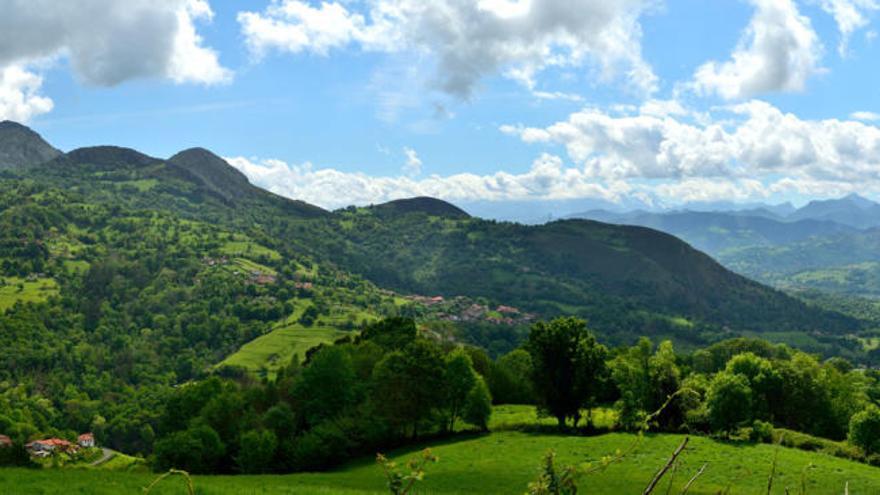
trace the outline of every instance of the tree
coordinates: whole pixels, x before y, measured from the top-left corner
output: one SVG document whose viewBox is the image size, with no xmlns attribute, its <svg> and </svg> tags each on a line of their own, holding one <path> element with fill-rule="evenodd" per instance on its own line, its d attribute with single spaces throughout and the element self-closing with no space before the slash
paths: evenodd
<svg viewBox="0 0 880 495">
<path fill-rule="evenodd" d="M 251 430 L 242 434 L 240 441 L 239 453 L 235 460 L 240 472 L 247 474 L 256 474 L 270 472 L 273 466 L 273 461 L 278 443 L 276 435 L 271 430 Z"/>
<path fill-rule="evenodd" d="M 484 431 L 488 429 L 488 424 L 492 411 L 492 397 L 488 387 L 485 381 L 482 377 L 477 377 L 477 380 L 467 395 L 463 412 L 463 419 L 468 423 L 476 426 Z"/>
<path fill-rule="evenodd" d="M 493 367 L 488 379 L 493 398 L 498 404 L 534 404 L 536 399 L 532 383 L 532 359 L 529 353 L 522 349 L 516 349 L 498 359 Z"/>
<path fill-rule="evenodd" d="M 849 424 L 849 442 L 863 449 L 867 455 L 880 453 L 880 408 L 870 404 L 867 408 L 853 415 Z"/>
<path fill-rule="evenodd" d="M 351 358 L 344 348 L 340 346 L 330 346 L 322 349 L 314 355 L 308 366 L 302 370 L 294 385 L 294 397 L 299 402 L 302 414 L 307 423 L 312 426 L 336 417 L 355 401 L 354 390 L 356 378 Z"/>
<path fill-rule="evenodd" d="M 374 342 L 387 350 L 402 350 L 408 345 L 415 341 L 418 333 L 414 320 L 407 318 L 394 317 L 384 319 L 369 325 L 361 332 L 360 339 Z"/>
<path fill-rule="evenodd" d="M 752 394 L 747 377 L 740 374 L 733 374 L 725 372 L 720 372 L 713 378 L 708 391 L 706 400 L 710 424 L 715 431 L 730 433 L 742 423 L 752 421 Z"/>
<path fill-rule="evenodd" d="M 561 429 L 565 426 L 567 419 L 572 418 L 575 426 L 580 416 L 580 409 L 585 406 L 591 407 L 596 397 L 606 370 L 605 365 L 606 348 L 598 343 L 595 338 L 588 330 L 584 321 L 574 318 L 560 318 L 547 323 L 539 322 L 532 326 L 526 346 L 532 360 L 532 376 L 540 410 L 556 418 Z"/>
<path fill-rule="evenodd" d="M 440 351 L 436 345 L 424 340 L 416 340 L 401 351 L 390 352 L 377 365 L 373 374 L 374 392 L 372 397 L 375 410 L 390 424 L 398 428 L 409 427 L 413 437 L 417 437 L 419 422 L 427 418 L 431 412 L 439 406 L 444 396 L 437 392 L 443 390 L 444 361 Z"/>
<path fill-rule="evenodd" d="M 446 392 L 445 405 L 448 411 L 449 420 L 446 427 L 447 431 L 454 431 L 455 423 L 461 414 L 469 393 L 474 387 L 477 380 L 477 375 L 472 366 L 471 358 L 463 349 L 457 349 L 445 357 L 444 386 Z"/>
<path fill-rule="evenodd" d="M 627 349 L 612 360 L 611 365 L 611 377 L 620 394 L 620 398 L 616 404 L 620 426 L 628 430 L 635 430 L 642 427 L 646 416 L 651 405 L 651 357 L 653 346 L 649 339 L 642 337 L 635 346 Z"/>
<path fill-rule="evenodd" d="M 208 425 L 199 425 L 183 431 L 176 432 L 156 442 L 154 451 L 157 465 L 160 470 L 165 470 L 173 468 L 185 470 L 194 473 L 210 473 L 216 470 L 218 462 L 223 456 L 226 449 L 218 434 Z"/>
</svg>

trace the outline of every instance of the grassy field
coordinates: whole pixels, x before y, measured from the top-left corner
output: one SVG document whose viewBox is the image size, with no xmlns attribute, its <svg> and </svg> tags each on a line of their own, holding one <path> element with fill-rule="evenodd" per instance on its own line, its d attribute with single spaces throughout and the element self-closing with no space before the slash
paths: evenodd
<svg viewBox="0 0 880 495">
<path fill-rule="evenodd" d="M 435 494 L 520 494 L 536 475 L 543 453 L 554 448 L 561 463 L 597 462 L 603 456 L 629 448 L 638 438 L 627 434 L 610 434 L 594 437 L 541 435 L 516 432 L 502 432 L 481 436 L 428 444 L 440 461 L 430 466 L 418 493 Z M 672 480 L 671 493 L 676 493 L 704 463 L 707 469 L 688 493 L 694 494 L 716 494 L 728 489 L 731 494 L 766 493 L 767 479 L 777 446 L 724 443 L 694 436 L 682 455 L 675 471 L 668 474 L 655 493 L 666 493 L 668 480 Z M 365 458 L 333 472 L 271 476 L 195 476 L 196 492 L 203 495 L 242 494 L 383 494 L 384 480 L 372 458 Z M 779 448 L 773 493 L 799 493 L 802 476 L 809 494 L 842 493 L 846 482 L 852 494 L 878 493 L 880 486 L 880 469 L 819 454 Z M 90 470 L 38 470 L 0 469 L 0 494 L 136 494 L 155 477 L 149 474 Z M 684 437 L 678 435 L 650 435 L 644 438 L 636 451 L 620 462 L 582 479 L 580 485 L 583 493 L 614 494 L 640 493 Z M 168 479 L 152 493 L 166 495 L 186 493 L 181 479 Z M 418 450 L 414 448 L 392 453 L 395 460 L 406 460 Z"/>
<path fill-rule="evenodd" d="M 347 334 L 334 327 L 317 323 L 310 327 L 299 324 L 298 320 L 310 303 L 306 304 L 301 303 L 297 305 L 293 314 L 284 321 L 279 323 L 272 331 L 253 340 L 244 345 L 236 352 L 225 359 L 219 366 L 223 365 L 244 367 L 250 371 L 257 372 L 264 369 L 271 374 L 281 367 L 289 364 L 294 354 L 298 355 L 300 360 L 304 359 L 306 351 L 323 343 L 331 343 L 338 338 Z"/>
<path fill-rule="evenodd" d="M 12 277 L 1 278 L 4 283 L 0 285 L 0 313 L 12 306 L 18 301 L 25 302 L 41 302 L 58 293 L 58 287 L 57 283 L 54 279 L 48 278 L 38 279 L 33 281 Z"/>
</svg>

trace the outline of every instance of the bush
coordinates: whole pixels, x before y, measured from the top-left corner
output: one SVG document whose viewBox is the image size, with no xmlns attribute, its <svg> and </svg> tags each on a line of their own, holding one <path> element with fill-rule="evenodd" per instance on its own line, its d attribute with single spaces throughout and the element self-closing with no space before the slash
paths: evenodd
<svg viewBox="0 0 880 495">
<path fill-rule="evenodd" d="M 319 425 L 298 438 L 294 441 L 293 454 L 294 469 L 298 471 L 310 471 L 326 469 L 349 457 L 349 451 L 353 446 L 346 432 L 336 424 L 331 422 Z"/>
<path fill-rule="evenodd" d="M 761 443 L 769 443 L 773 441 L 773 424 L 759 420 L 755 420 L 750 431 L 749 438 L 752 442 Z"/>
<path fill-rule="evenodd" d="M 854 445 L 859 447 L 868 455 L 880 453 L 880 408 L 872 405 L 864 410 L 853 415 L 850 421 L 849 428 L 849 442 Z"/>
</svg>

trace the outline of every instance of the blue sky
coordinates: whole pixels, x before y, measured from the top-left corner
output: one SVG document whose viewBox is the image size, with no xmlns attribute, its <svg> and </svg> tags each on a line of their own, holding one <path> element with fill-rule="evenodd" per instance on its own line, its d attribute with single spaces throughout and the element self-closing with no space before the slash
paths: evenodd
<svg viewBox="0 0 880 495">
<path fill-rule="evenodd" d="M 26 122 L 63 150 L 108 143 L 132 147 L 163 158 L 190 146 L 204 146 L 223 156 L 264 188 L 329 207 L 367 203 L 423 193 L 460 202 L 568 202 L 582 200 L 602 205 L 670 207 L 708 201 L 773 202 L 837 196 L 851 192 L 880 196 L 880 70 L 877 33 L 878 0 L 442 0 L 329 0 L 323 3 L 303 0 L 170 0 L 166 2 L 85 0 L 72 7 L 47 1 L 0 0 L 5 15 L 0 21 L 0 117 Z"/>
</svg>

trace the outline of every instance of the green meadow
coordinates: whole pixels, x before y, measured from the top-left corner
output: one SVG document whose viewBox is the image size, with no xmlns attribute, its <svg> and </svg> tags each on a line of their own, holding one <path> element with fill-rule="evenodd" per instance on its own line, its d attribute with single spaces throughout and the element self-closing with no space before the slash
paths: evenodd
<svg viewBox="0 0 880 495">
<path fill-rule="evenodd" d="M 31 281 L 24 279 L 13 277 L 0 277 L 0 313 L 11 307 L 17 302 L 27 303 L 28 302 L 41 302 L 45 301 L 50 297 L 58 293 L 58 286 L 56 280 L 49 278 L 44 278 Z"/>
<path fill-rule="evenodd" d="M 404 461 L 429 446 L 440 461 L 428 466 L 425 480 L 419 485 L 418 494 L 520 494 L 536 476 L 544 454 L 551 449 L 557 453 L 559 464 L 599 464 L 601 457 L 636 448 L 621 460 L 581 479 L 580 488 L 583 493 L 610 494 L 641 493 L 658 468 L 662 466 L 684 437 L 680 435 L 648 435 L 641 440 L 635 435 L 615 433 L 592 437 L 564 436 L 510 431 L 427 443 L 419 447 L 392 452 L 393 460 Z M 692 494 L 744 494 L 765 493 L 774 456 L 777 460 L 772 494 L 801 493 L 802 484 L 810 494 L 842 493 L 847 483 L 852 494 L 878 493 L 880 489 L 880 469 L 825 455 L 763 444 L 754 445 L 723 442 L 693 436 L 675 467 L 662 481 L 656 493 L 679 493 L 684 484 L 705 464 L 705 471 L 688 492 Z M 249 494 L 383 494 L 384 482 L 380 469 L 370 456 L 331 472 L 284 475 L 245 476 L 193 476 L 196 493 L 204 495 Z M 0 473 L 0 494 L 137 494 L 157 476 L 149 473 L 69 469 L 2 469 Z M 166 495 L 186 493 L 182 478 L 174 477 L 162 482 L 152 493 Z"/>
</svg>

